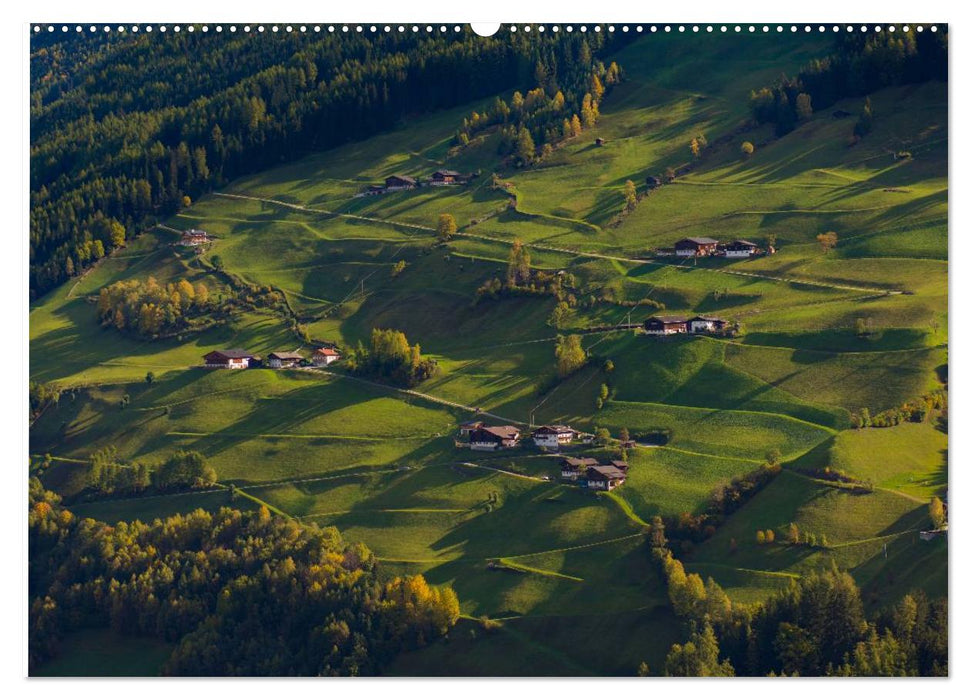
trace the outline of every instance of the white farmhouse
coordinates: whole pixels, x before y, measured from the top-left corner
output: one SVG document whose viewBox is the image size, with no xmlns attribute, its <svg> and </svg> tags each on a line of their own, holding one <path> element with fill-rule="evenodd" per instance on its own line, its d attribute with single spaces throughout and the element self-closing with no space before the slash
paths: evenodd
<svg viewBox="0 0 971 700">
<path fill-rule="evenodd" d="M 535 445 L 542 448 L 555 449 L 562 445 L 571 444 L 576 435 L 576 431 L 567 426 L 559 425 L 541 426 L 533 432 L 532 437 Z"/>
</svg>

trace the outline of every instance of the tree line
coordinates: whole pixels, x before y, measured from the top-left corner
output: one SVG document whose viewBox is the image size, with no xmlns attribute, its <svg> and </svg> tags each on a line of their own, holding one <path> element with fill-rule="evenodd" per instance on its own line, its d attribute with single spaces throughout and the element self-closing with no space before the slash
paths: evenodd
<svg viewBox="0 0 971 700">
<path fill-rule="evenodd" d="M 565 74 L 583 50 L 593 55 L 632 39 L 622 34 L 573 35 L 505 32 L 486 38 L 467 32 L 423 35 L 410 33 L 353 33 L 209 34 L 187 31 L 162 35 L 106 33 L 34 36 L 31 47 L 30 289 L 34 295 L 43 294 L 140 230 L 190 204 L 193 199 L 233 178 L 392 128 L 407 118 L 464 103 L 532 82 L 540 63 L 555 75 Z"/>
<path fill-rule="evenodd" d="M 751 92 L 750 101 L 752 116 L 757 123 L 772 123 L 780 136 L 792 131 L 800 121 L 808 119 L 813 112 L 828 108 L 843 98 L 862 97 L 885 87 L 934 80 L 946 81 L 948 76 L 946 27 L 937 32 L 907 32 L 839 33 L 833 53 L 821 59 L 811 60 L 792 79 L 784 75 L 774 84 Z M 864 135 L 872 127 L 872 109 L 867 99 L 854 130 L 856 137 Z"/>
<path fill-rule="evenodd" d="M 665 662 L 664 674 L 672 676 L 933 676 L 948 675 L 948 621 L 946 597 L 931 600 L 922 590 L 911 592 L 894 605 L 867 618 L 859 588 L 851 575 L 832 566 L 792 580 L 787 589 L 756 605 L 735 605 L 711 577 L 704 582 L 698 574 L 688 574 L 667 546 L 663 522 L 655 518 L 649 538 L 652 556 L 666 578 L 673 611 L 687 621 L 689 632 L 686 642 L 672 645 Z M 645 676 L 651 671 L 642 663 L 640 673 Z"/>
<path fill-rule="evenodd" d="M 108 627 L 119 633 L 154 637 L 176 645 L 162 671 L 168 675 L 228 676 L 239 675 L 377 675 L 400 651 L 425 646 L 448 632 L 458 619 L 458 601 L 452 589 L 430 587 L 421 576 L 381 578 L 373 555 L 364 545 L 345 542 L 337 530 L 272 516 L 265 507 L 250 513 L 224 507 L 214 514 L 201 510 L 144 523 L 122 521 L 112 526 L 87 518 L 79 518 L 59 504 L 59 497 L 32 478 L 29 491 L 29 668 L 57 656 L 65 635 L 79 629 Z"/>
<path fill-rule="evenodd" d="M 117 449 L 112 445 L 98 450 L 92 454 L 86 481 L 87 488 L 99 494 L 125 494 L 140 493 L 151 487 L 161 491 L 189 488 L 202 488 L 214 485 L 218 479 L 214 469 L 200 452 L 180 450 L 155 466 L 142 462 L 123 464 L 117 457 Z"/>
<path fill-rule="evenodd" d="M 535 87 L 524 94 L 516 90 L 508 103 L 498 96 L 489 109 L 482 112 L 474 111 L 463 120 L 453 139 L 453 143 L 460 148 L 468 146 L 479 135 L 496 126 L 498 134 L 498 154 L 512 157 L 517 165 L 524 166 L 549 155 L 557 143 L 576 136 L 595 125 L 599 118 L 599 106 L 606 93 L 623 79 L 621 69 L 615 61 L 606 66 L 595 58 L 587 41 L 581 41 L 574 57 L 564 65 L 554 61 L 538 60 L 535 71 Z"/>
</svg>

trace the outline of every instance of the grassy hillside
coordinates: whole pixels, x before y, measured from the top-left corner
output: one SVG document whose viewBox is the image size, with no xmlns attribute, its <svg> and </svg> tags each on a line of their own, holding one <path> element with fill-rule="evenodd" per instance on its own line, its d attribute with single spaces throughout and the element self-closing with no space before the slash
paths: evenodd
<svg viewBox="0 0 971 700">
<path fill-rule="evenodd" d="M 659 670 L 669 645 L 683 637 L 642 545 L 651 516 L 700 512 L 714 489 L 757 467 L 774 448 L 792 465 L 690 555 L 687 568 L 714 577 L 737 601 L 757 601 L 814 568 L 834 562 L 852 571 L 875 608 L 916 587 L 946 593 L 946 542 L 919 542 L 928 499 L 947 487 L 947 436 L 932 423 L 850 431 L 850 413 L 886 411 L 941 385 L 947 362 L 947 86 L 930 82 L 872 94 L 874 131 L 851 146 L 852 119 L 833 118 L 837 109 L 859 112 L 858 99 L 815 114 L 784 137 L 748 125 L 748 93 L 830 50 L 825 37 L 698 36 L 689 42 L 652 34 L 617 52 L 626 79 L 603 102 L 599 124 L 564 143 L 536 166 L 520 169 L 502 164 L 492 136 L 457 153 L 450 149 L 453 132 L 475 104 L 413 119 L 399 129 L 230 183 L 167 221 L 170 229 L 205 228 L 217 241 L 199 257 L 174 251 L 175 233 L 157 228 L 33 304 L 30 311 L 30 378 L 70 389 L 30 427 L 31 453 L 54 458 L 34 474 L 70 499 L 78 515 L 109 520 L 140 519 L 230 504 L 247 508 L 263 501 L 287 516 L 334 526 L 374 551 L 385 573 L 412 572 L 455 587 L 465 616 L 448 641 L 400 658 L 392 672 L 404 674 L 632 674 L 643 659 Z M 107 283 L 152 275 L 162 282 L 185 277 L 229 297 L 240 283 L 267 285 L 285 295 L 289 311 L 246 312 L 224 325 L 180 340 L 140 341 L 98 325 L 92 297 Z M 627 428 L 637 440 L 667 430 L 667 444 L 631 450 L 628 483 L 607 497 L 559 484 L 557 461 L 527 446 L 492 456 L 458 449 L 452 435 L 478 408 L 517 423 L 562 421 L 586 430 Z M 262 370 L 229 372 L 198 369 L 203 353 L 238 346 L 261 353 L 311 347 L 291 329 L 297 319 L 313 339 L 354 345 L 378 326 L 402 329 L 442 371 L 411 394 L 334 373 Z M 114 445 L 121 461 L 157 464 L 180 449 L 199 450 L 217 471 L 219 486 L 208 492 L 129 498 L 93 497 L 84 490 L 92 452 Z M 625 331 L 583 333 L 591 363 L 563 381 L 555 380 L 554 343 L 557 335 L 649 317 L 658 303 L 671 314 L 714 313 L 741 326 L 738 338 L 653 338 Z M 558 329 L 548 321 L 556 300 L 541 295 L 477 299 L 479 285 L 505 273 L 511 243 L 518 238 L 529 246 L 533 269 L 574 274 L 582 303 Z M 776 241 L 778 253 L 746 261 L 643 259 L 653 249 L 691 235 Z M 355 197 L 363 188 L 392 174 L 425 176 L 442 166 L 483 173 L 468 185 Z M 827 537 L 827 548 L 757 546 L 754 532 L 790 524 Z M 806 464 L 835 467 L 876 486 L 859 496 L 796 473 Z M 623 185 L 690 165 L 681 175 L 649 194 L 622 220 Z M 453 214 L 460 230 L 448 245 L 438 244 L 434 228 L 441 213 Z M 700 133 L 713 145 L 694 163 L 687 144 Z M 815 235 L 832 230 L 840 236 L 836 249 L 823 253 Z M 491 632 L 472 619 L 483 615 L 504 620 Z M 751 159 L 738 155 L 742 140 L 757 145 Z M 602 410 L 595 406 L 602 383 L 611 394 Z M 493 171 L 510 187 L 491 188 Z"/>
</svg>

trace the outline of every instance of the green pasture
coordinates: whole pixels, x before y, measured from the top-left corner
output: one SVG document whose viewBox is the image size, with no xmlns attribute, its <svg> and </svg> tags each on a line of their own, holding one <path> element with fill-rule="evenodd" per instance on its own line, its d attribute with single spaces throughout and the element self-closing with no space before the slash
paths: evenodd
<svg viewBox="0 0 971 700">
<path fill-rule="evenodd" d="M 176 233 L 156 228 L 30 306 L 30 379 L 72 387 L 30 427 L 30 452 L 55 457 L 40 479 L 67 497 L 75 514 L 114 522 L 263 502 L 292 518 L 338 527 L 349 541 L 364 541 L 385 573 L 417 573 L 457 589 L 464 617 L 448 640 L 400 657 L 390 672 L 405 675 L 550 675 L 633 674 L 644 659 L 658 673 L 670 644 L 685 638 L 643 544 L 651 516 L 699 512 L 714 489 L 757 467 L 772 448 L 793 463 L 686 558 L 688 569 L 716 579 L 739 602 L 755 602 L 815 568 L 834 562 L 853 571 L 870 607 L 892 601 L 916 585 L 936 594 L 947 590 L 947 541 L 921 542 L 915 533 L 927 525 L 926 501 L 947 486 L 947 436 L 930 423 L 848 431 L 850 412 L 886 410 L 941 386 L 948 359 L 948 122 L 946 86 L 930 83 L 874 93 L 874 130 L 854 146 L 848 138 L 856 118 L 834 119 L 833 110 L 859 111 L 862 100 L 844 100 L 776 139 L 769 127 L 748 128 L 748 93 L 830 50 L 825 36 L 780 36 L 646 36 L 616 53 L 626 79 L 604 100 L 600 122 L 532 168 L 503 164 L 491 134 L 464 152 L 451 150 L 451 137 L 464 116 L 490 100 L 408 121 L 392 131 L 229 183 L 164 222 L 170 229 L 204 228 L 217 238 L 202 255 L 175 251 Z M 373 328 L 398 328 L 441 368 L 418 392 L 517 421 L 628 430 L 639 440 L 669 430 L 667 444 L 630 450 L 630 479 L 608 496 L 557 483 L 557 459 L 527 446 L 494 455 L 461 451 L 452 440 L 468 411 L 327 372 L 202 371 L 201 356 L 216 348 L 242 347 L 258 354 L 313 347 L 298 340 L 282 313 L 245 313 L 226 325 L 186 338 L 144 343 L 98 325 L 92 299 L 104 285 L 125 279 L 202 280 L 214 295 L 228 293 L 225 278 L 209 271 L 216 255 L 233 278 L 279 289 L 312 338 L 352 345 L 367 341 Z M 160 462 L 180 448 L 203 452 L 228 490 L 93 500 L 83 493 L 90 454 L 112 444 L 122 461 Z M 555 336 L 658 314 L 714 314 L 741 325 L 738 338 L 655 338 L 627 331 L 583 335 L 592 362 L 563 382 L 554 380 Z M 540 295 L 476 299 L 480 285 L 504 274 L 513 240 L 527 243 L 534 269 L 575 274 L 580 305 L 560 330 L 548 324 L 556 300 Z M 640 259 L 689 235 L 776 241 L 777 254 L 750 260 Z M 92 632 L 42 672 L 56 675 L 120 665 L 155 674 L 167 649 L 140 649 L 143 665 L 98 654 L 116 642 Z M 358 197 L 359 192 L 393 174 L 425 176 L 442 167 L 482 174 L 467 185 Z M 756 545 L 755 531 L 772 527 L 780 537 L 789 521 L 828 540 L 828 548 Z M 870 494 L 855 493 L 794 473 L 801 466 L 832 466 L 876 485 Z M 685 166 L 683 174 L 642 198 L 633 213 L 619 219 L 626 179 L 643 193 L 645 178 Z M 460 235 L 440 245 L 434 230 L 441 213 L 455 215 Z M 713 145 L 693 164 L 688 142 L 703 133 Z M 815 236 L 830 229 L 840 236 L 836 249 L 824 254 Z M 752 157 L 742 161 L 738 148 L 745 139 L 758 145 Z M 490 188 L 492 172 L 511 185 L 508 193 Z M 600 411 L 595 401 L 603 382 L 612 394 Z M 493 631 L 470 618 L 503 618 Z"/>
</svg>

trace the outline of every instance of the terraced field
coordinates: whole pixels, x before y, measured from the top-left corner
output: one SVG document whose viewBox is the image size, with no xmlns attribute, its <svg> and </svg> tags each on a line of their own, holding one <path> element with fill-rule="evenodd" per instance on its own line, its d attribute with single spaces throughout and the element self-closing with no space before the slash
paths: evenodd
<svg viewBox="0 0 971 700">
<path fill-rule="evenodd" d="M 35 301 L 30 312 L 30 377 L 67 390 L 30 428 L 35 474 L 68 498 L 78 515 L 108 520 L 145 519 L 201 508 L 269 506 L 285 516 L 336 528 L 372 549 L 386 572 L 423 572 L 431 582 L 454 585 L 465 616 L 504 618 L 503 628 L 485 635 L 463 620 L 448 643 L 399 658 L 395 673 L 429 673 L 478 674 L 633 673 L 641 660 L 656 668 L 680 633 L 643 543 L 651 516 L 701 512 L 713 490 L 760 465 L 770 450 L 779 450 L 787 469 L 686 558 L 688 569 L 712 576 L 739 602 L 757 601 L 815 567 L 834 562 L 853 571 L 874 609 L 918 585 L 936 594 L 947 590 L 947 543 L 919 541 L 928 499 L 947 490 L 947 438 L 934 421 L 851 431 L 851 413 L 885 411 L 942 386 L 947 364 L 947 87 L 933 82 L 874 94 L 874 132 L 850 147 L 851 120 L 831 118 L 830 110 L 859 111 L 858 101 L 845 101 L 778 139 L 765 127 L 746 129 L 749 92 L 829 49 L 823 37 L 763 42 L 749 37 L 699 37 L 686 69 L 683 45 L 660 36 L 634 42 L 615 55 L 627 78 L 603 103 L 601 121 L 530 169 L 503 167 L 491 141 L 450 156 L 451 134 L 475 104 L 417 119 L 397 130 L 231 183 L 109 257 L 84 276 Z M 242 313 L 223 326 L 187 338 L 145 343 L 98 325 L 92 297 L 107 283 L 152 275 L 161 282 L 186 277 L 228 297 L 238 282 L 270 286 L 285 294 L 289 310 Z M 526 446 L 497 455 L 473 454 L 455 447 L 454 433 L 476 408 L 521 424 L 563 421 L 585 430 L 626 428 L 640 442 L 666 431 L 665 444 L 630 451 L 630 479 L 610 496 L 559 485 L 557 460 Z M 209 371 L 198 368 L 203 354 L 215 348 L 242 347 L 259 354 L 312 347 L 291 330 L 297 318 L 312 338 L 353 346 L 377 327 L 402 329 L 442 371 L 411 395 L 331 371 Z M 132 498 L 96 497 L 84 492 L 91 454 L 109 445 L 124 462 L 158 463 L 180 449 L 199 450 L 216 470 L 220 485 L 211 491 Z M 651 338 L 625 330 L 583 333 L 591 363 L 561 383 L 555 380 L 554 345 L 557 334 L 648 318 L 656 302 L 670 314 L 714 313 L 741 325 L 738 338 Z M 477 299 L 479 285 L 505 273 L 510 245 L 518 237 L 530 248 L 533 268 L 573 273 L 585 296 L 613 299 L 578 308 L 559 330 L 547 321 L 556 301 L 543 295 Z M 641 259 L 649 251 L 690 235 L 777 240 L 778 253 L 748 261 Z M 467 185 L 355 198 L 365 186 L 392 174 L 422 175 L 443 166 L 484 173 Z M 688 141 L 701 132 L 718 145 L 681 177 L 644 198 L 619 224 L 623 184 L 690 163 Z M 755 531 L 789 526 L 827 537 L 826 548 L 755 544 Z M 861 495 L 802 475 L 806 467 L 834 467 L 875 486 Z M 212 249 L 198 256 L 174 252 L 175 231 L 200 226 L 217 237 Z M 435 227 L 441 213 L 454 214 L 460 231 L 447 246 L 436 242 Z M 824 254 L 814 237 L 837 230 L 838 247 Z M 737 157 L 743 139 L 758 144 L 752 159 Z M 512 184 L 507 192 L 489 187 L 491 171 Z M 595 405 L 602 383 L 611 393 L 601 410 Z M 912 158 L 891 160 L 889 150 L 909 150 Z"/>
</svg>

